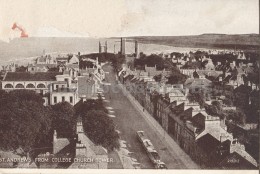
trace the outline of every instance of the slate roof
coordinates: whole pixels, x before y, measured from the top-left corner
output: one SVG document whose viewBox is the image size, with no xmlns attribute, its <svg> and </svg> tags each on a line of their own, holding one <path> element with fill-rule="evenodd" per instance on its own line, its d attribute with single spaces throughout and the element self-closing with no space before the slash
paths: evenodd
<svg viewBox="0 0 260 174">
<path fill-rule="evenodd" d="M 79 68 L 79 64 L 67 64 L 66 66 L 69 68 L 75 68 L 73 69 L 78 68 Z"/>
<path fill-rule="evenodd" d="M 189 78 L 185 81 L 184 86 L 210 86 L 211 85 L 211 81 L 207 79 L 201 79 L 193 78 L 195 79 Z"/>
<path fill-rule="evenodd" d="M 232 152 L 234 153 L 229 154 L 226 158 L 221 161 L 218 166 L 220 167 L 218 168 L 227 169 L 254 169 L 258 168 L 256 167 L 251 163 L 244 158 L 239 154 L 236 152 Z"/>
<path fill-rule="evenodd" d="M 57 72 L 38 72 L 34 73 L 26 72 L 8 72 L 3 80 L 4 81 L 56 81 L 56 75 L 60 75 L 63 73 Z"/>
<path fill-rule="evenodd" d="M 207 133 L 208 134 L 206 134 L 197 140 L 197 145 L 208 154 L 210 154 L 212 152 L 216 151 L 217 147 L 221 144 L 220 141 L 219 141 L 211 135 Z"/>
<path fill-rule="evenodd" d="M 205 120 L 205 116 L 201 113 L 199 113 L 197 114 L 190 119 L 191 123 L 192 121 L 193 126 L 197 128 L 198 130 L 198 132 L 195 132 L 199 134 L 204 130 L 205 126 L 204 124 Z"/>
<path fill-rule="evenodd" d="M 192 110 L 194 109 L 190 108 L 186 110 L 180 114 L 180 118 L 184 120 L 186 120 L 191 119 L 192 115 Z"/>
<path fill-rule="evenodd" d="M 57 57 L 56 59 L 57 61 L 64 60 L 68 60 L 68 57 Z"/>
<path fill-rule="evenodd" d="M 175 106 L 172 110 L 174 113 L 178 115 L 179 114 L 184 111 L 184 105 L 186 104 L 182 103 L 179 105 Z"/>
<path fill-rule="evenodd" d="M 233 76 L 229 75 L 228 75 L 222 80 L 225 82 L 229 82 L 229 79 L 230 81 Z"/>
<path fill-rule="evenodd" d="M 35 67 L 44 68 L 42 67 L 52 68 L 57 67 L 57 64 L 37 64 L 33 65 L 31 64 L 27 66 L 30 67 Z"/>
<path fill-rule="evenodd" d="M 252 67 L 247 67 L 243 70 L 247 73 L 253 73 L 254 72 L 254 68 Z"/>
</svg>

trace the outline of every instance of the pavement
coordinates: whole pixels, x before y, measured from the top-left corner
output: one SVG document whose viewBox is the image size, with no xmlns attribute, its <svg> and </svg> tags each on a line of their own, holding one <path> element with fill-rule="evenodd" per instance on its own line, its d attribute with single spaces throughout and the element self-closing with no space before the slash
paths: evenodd
<svg viewBox="0 0 260 174">
<path fill-rule="evenodd" d="M 143 112 L 143 109 L 124 88 L 122 85 L 118 85 L 116 81 L 116 77 L 111 66 L 107 65 L 103 66 L 103 68 L 106 72 L 110 72 L 106 76 L 106 81 L 112 85 L 107 86 L 104 95 L 106 102 L 105 102 L 110 111 L 113 116 L 111 119 L 115 122 L 116 128 L 120 133 L 120 139 L 125 142 L 121 149 L 117 153 L 119 157 L 114 160 L 120 160 L 122 165 L 112 166 L 117 168 L 133 168 L 130 164 L 139 163 L 141 168 L 150 169 L 154 169 L 153 165 L 149 159 L 142 145 L 138 140 L 136 135 L 136 131 L 143 130 L 151 141 L 158 152 L 160 156 L 162 161 L 166 164 L 169 169 L 195 169 L 199 168 L 181 148 L 177 144 L 167 133 L 165 133 L 161 126 L 151 117 L 147 111 Z M 128 156 L 130 155 L 125 155 L 125 150 L 132 152 L 130 159 Z"/>
<path fill-rule="evenodd" d="M 120 85 L 124 93 L 124 94 L 129 100 L 136 108 L 140 113 L 142 115 L 143 115 L 146 120 L 157 130 L 159 135 L 163 137 L 164 139 L 168 144 L 168 148 L 172 150 L 172 151 L 176 151 L 176 152 L 179 157 L 183 157 L 180 159 L 185 163 L 187 168 L 194 169 L 199 169 L 199 166 L 193 161 L 191 159 L 179 146 L 168 134 L 155 119 L 151 116 L 149 112 L 144 109 L 143 108 L 139 103 L 126 89 L 123 85 Z"/>
</svg>

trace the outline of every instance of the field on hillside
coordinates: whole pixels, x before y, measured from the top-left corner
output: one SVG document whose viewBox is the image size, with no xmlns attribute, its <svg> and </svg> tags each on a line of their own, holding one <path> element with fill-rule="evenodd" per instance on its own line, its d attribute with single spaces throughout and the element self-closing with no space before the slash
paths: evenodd
<svg viewBox="0 0 260 174">
<path fill-rule="evenodd" d="M 210 48 L 231 49 L 236 49 L 251 50 L 251 51 L 255 50 L 259 50 L 260 48 L 259 34 L 254 34 L 236 35 L 214 34 L 202 34 L 204 35 L 188 36 L 155 36 L 133 37 L 129 37 L 129 39 L 137 40 L 142 43 L 149 43 L 165 45 L 180 47 L 197 47 Z"/>
</svg>

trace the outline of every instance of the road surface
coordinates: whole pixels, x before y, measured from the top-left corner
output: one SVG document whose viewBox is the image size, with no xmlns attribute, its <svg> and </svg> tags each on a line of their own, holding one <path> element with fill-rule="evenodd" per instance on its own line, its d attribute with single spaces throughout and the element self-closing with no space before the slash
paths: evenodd
<svg viewBox="0 0 260 174">
<path fill-rule="evenodd" d="M 111 84 L 104 86 L 104 95 L 106 103 L 110 111 L 110 115 L 116 125 L 116 129 L 120 131 L 120 138 L 126 141 L 127 149 L 132 152 L 134 152 L 134 156 L 141 165 L 141 168 L 149 169 L 153 169 L 154 167 L 150 161 L 142 145 L 138 140 L 136 135 L 136 131 L 143 130 L 151 141 L 158 152 L 160 156 L 162 161 L 166 164 L 169 169 L 186 169 L 187 165 L 184 164 L 182 157 L 177 155 L 174 151 L 168 149 L 165 141 L 163 136 L 158 135 L 157 131 L 148 121 L 144 119 L 140 112 L 136 110 L 136 109 L 128 99 L 118 87 L 115 90 L 116 83 L 116 79 L 115 75 L 111 66 L 105 65 L 103 68 L 105 72 L 107 72 L 105 81 Z M 179 148 L 175 150 L 180 150 Z"/>
</svg>

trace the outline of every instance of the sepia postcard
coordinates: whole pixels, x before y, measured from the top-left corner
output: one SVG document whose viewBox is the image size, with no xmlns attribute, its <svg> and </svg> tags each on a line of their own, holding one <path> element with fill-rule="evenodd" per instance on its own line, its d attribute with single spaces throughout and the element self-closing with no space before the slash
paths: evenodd
<svg viewBox="0 0 260 174">
<path fill-rule="evenodd" d="M 126 173 L 174 173 L 178 174 L 189 173 L 258 173 L 259 165 L 259 157 L 260 79 L 259 0 L 253 0 L 79 0 L 0 0 L 0 174 L 13 173 Z"/>
</svg>

